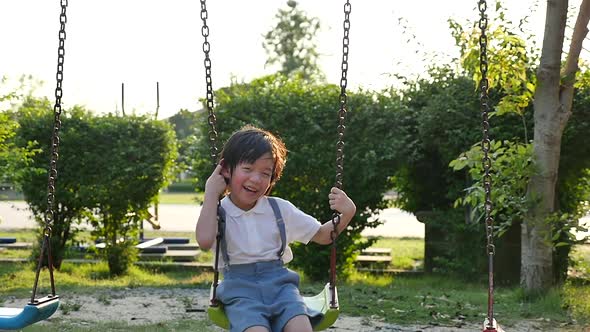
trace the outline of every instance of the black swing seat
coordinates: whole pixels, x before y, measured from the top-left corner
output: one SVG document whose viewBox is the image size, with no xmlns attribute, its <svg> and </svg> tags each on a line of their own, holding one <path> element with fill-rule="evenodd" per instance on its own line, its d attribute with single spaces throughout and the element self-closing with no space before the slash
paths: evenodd
<svg viewBox="0 0 590 332">
<path fill-rule="evenodd" d="M 48 295 L 48 296 L 38 299 L 31 303 L 29 303 L 23 308 L 18 308 L 0 307 L 0 330 L 13 330 L 20 329 L 37 322 L 48 318 L 56 312 L 59 306 L 59 295 Z"/>
</svg>

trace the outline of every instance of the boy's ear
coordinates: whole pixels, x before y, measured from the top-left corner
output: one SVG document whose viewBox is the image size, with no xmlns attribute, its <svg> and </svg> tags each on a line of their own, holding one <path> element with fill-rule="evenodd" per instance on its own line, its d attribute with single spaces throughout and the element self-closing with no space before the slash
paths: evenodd
<svg viewBox="0 0 590 332">
<path fill-rule="evenodd" d="M 225 179 L 227 183 L 228 183 L 231 176 L 231 173 L 228 166 L 223 164 L 222 163 L 221 175 L 224 176 Z"/>
</svg>

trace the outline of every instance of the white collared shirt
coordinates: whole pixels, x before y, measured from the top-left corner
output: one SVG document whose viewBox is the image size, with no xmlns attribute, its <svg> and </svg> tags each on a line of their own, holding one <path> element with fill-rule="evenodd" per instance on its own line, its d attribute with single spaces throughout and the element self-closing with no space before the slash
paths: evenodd
<svg viewBox="0 0 590 332">
<path fill-rule="evenodd" d="M 225 239 L 230 260 L 230 264 L 243 264 L 264 261 L 276 260 L 281 246 L 280 234 L 274 213 L 266 195 L 262 196 L 251 210 L 245 211 L 236 206 L 227 195 L 221 201 L 221 206 L 226 210 L 226 224 Z M 318 231 L 321 225 L 318 220 L 300 210 L 287 200 L 275 197 L 285 223 L 287 243 L 282 259 L 285 264 L 293 260 L 293 254 L 288 244 L 294 242 L 308 243 Z M 220 252 L 220 266 L 224 266 L 223 256 Z"/>
</svg>

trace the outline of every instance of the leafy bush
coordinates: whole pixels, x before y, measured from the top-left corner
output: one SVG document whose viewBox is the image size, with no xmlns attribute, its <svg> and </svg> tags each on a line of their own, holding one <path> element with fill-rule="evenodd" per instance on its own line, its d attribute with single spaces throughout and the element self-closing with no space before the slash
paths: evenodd
<svg viewBox="0 0 590 332">
<path fill-rule="evenodd" d="M 134 247 L 132 242 L 126 241 L 114 244 L 110 243 L 106 248 L 106 256 L 108 264 L 110 274 L 116 276 L 123 275 L 127 273 L 130 266 L 137 260 L 137 256 L 138 250 Z"/>
<path fill-rule="evenodd" d="M 30 161 L 30 159 L 37 151 L 31 146 L 26 146 L 20 147 L 15 145 L 15 136 L 19 125 L 14 112 L 8 109 L 3 109 L 10 103 L 14 103 L 22 98 L 20 88 L 13 91 L 0 91 L 0 187 L 0 191 L 11 190 L 15 190 L 20 176 L 22 176 L 22 171 Z M 6 80 L 3 76 L 0 80 L 0 88 L 4 88 L 4 84 Z M 0 195 L 4 195 L 3 191 Z"/>
<path fill-rule="evenodd" d="M 296 78 L 290 79 L 277 75 L 255 80 L 247 84 L 238 84 L 216 91 L 217 101 L 217 128 L 220 135 L 220 143 L 225 141 L 233 132 L 248 123 L 272 131 L 283 139 L 289 151 L 288 159 L 283 176 L 274 189 L 272 194 L 289 200 L 304 211 L 316 217 L 323 222 L 331 219 L 332 215 L 327 202 L 327 195 L 335 180 L 335 161 L 337 134 L 337 119 L 339 88 L 334 85 L 314 85 Z M 346 119 L 344 176 L 343 183 L 344 189 L 357 205 L 357 214 L 347 229 L 338 239 L 338 267 L 343 276 L 351 269 L 355 254 L 359 249 L 372 245 L 368 243 L 360 244 L 360 233 L 364 228 L 377 226 L 381 221 L 369 221 L 370 217 L 387 206 L 382 196 L 391 186 L 389 179 L 395 158 L 396 112 L 402 107 L 398 99 L 363 91 L 349 95 L 349 111 Z M 329 268 L 329 248 L 310 244 L 293 246 L 295 258 L 292 264 L 314 279 L 325 279 Z M 203 139 L 197 147 L 196 158 L 193 165 L 201 188 L 212 170 L 207 141 Z M 208 125 L 203 118 L 201 137 L 207 137 Z"/>
<path fill-rule="evenodd" d="M 526 214 L 533 204 L 539 204 L 534 198 L 527 197 L 527 186 L 531 177 L 536 170 L 532 158 L 532 144 L 518 144 L 508 141 L 491 141 L 491 157 L 493 161 L 493 206 L 492 215 L 496 223 L 495 231 L 499 238 L 508 230 L 514 226 L 520 227 Z M 579 226 L 579 214 L 565 212 L 561 210 L 550 215 L 546 222 L 551 224 L 552 233 L 545 235 L 548 242 L 552 242 L 554 249 L 554 272 L 556 280 L 565 281 L 568 265 L 568 257 L 572 246 L 580 242 L 576 240 L 575 231 L 585 230 Z M 451 161 L 450 166 L 456 171 L 467 169 L 474 182 L 472 186 L 466 188 L 466 195 L 457 199 L 456 204 L 469 207 L 472 212 L 471 219 L 482 224 L 484 217 L 484 191 L 482 181 L 482 153 L 480 145 L 474 145 L 470 150 L 460 155 L 458 159 Z"/>
<path fill-rule="evenodd" d="M 525 215 L 533 202 L 528 201 L 526 195 L 528 182 L 535 170 L 532 160 L 532 145 L 516 144 L 509 141 L 500 142 L 491 140 L 491 146 L 490 156 L 493 161 L 493 199 L 494 207 L 491 213 L 497 223 L 499 237 L 513 224 L 520 224 L 524 219 Z M 485 193 L 482 182 L 483 170 L 482 161 L 483 153 L 478 143 L 449 164 L 456 171 L 466 169 L 475 184 L 465 189 L 466 195 L 457 199 L 456 205 L 464 205 L 471 210 L 470 219 L 481 224 L 485 219 Z"/>
<path fill-rule="evenodd" d="M 133 242 L 141 222 L 148 217 L 148 208 L 160 190 L 173 178 L 172 165 L 176 157 L 175 135 L 167 123 L 134 116 L 118 117 L 111 115 L 97 117 L 80 108 L 75 108 L 62 114 L 62 125 L 56 186 L 56 200 L 54 217 L 52 249 L 55 267 L 60 267 L 67 241 L 73 239 L 77 223 L 88 222 L 93 226 L 93 236 L 105 238 L 107 245 L 107 257 L 115 257 L 108 249 L 127 254 L 128 250 L 119 250 L 117 244 L 120 239 Z M 22 147 L 33 142 L 43 151 L 35 156 L 32 166 L 25 170 L 26 174 L 21 181 L 25 198 L 39 223 L 43 221 L 47 203 L 47 173 L 51 132 L 53 125 L 53 113 L 48 101 L 29 98 L 19 110 L 20 127 L 17 134 Z M 130 261 L 125 258 L 117 258 L 125 262 Z M 113 263 L 115 267 L 121 264 Z"/>
<path fill-rule="evenodd" d="M 166 188 L 168 192 L 177 193 L 191 193 L 195 192 L 195 184 L 193 180 L 191 179 L 186 179 L 188 180 L 184 180 L 172 183 Z"/>
</svg>

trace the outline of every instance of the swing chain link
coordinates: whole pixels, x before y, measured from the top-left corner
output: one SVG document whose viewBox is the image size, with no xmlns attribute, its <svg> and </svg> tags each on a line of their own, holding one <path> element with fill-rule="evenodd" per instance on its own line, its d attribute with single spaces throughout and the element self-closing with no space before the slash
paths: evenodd
<svg viewBox="0 0 590 332">
<path fill-rule="evenodd" d="M 206 6 L 206 0 L 200 0 L 201 8 L 200 16 L 202 21 L 201 33 L 204 39 L 202 47 L 204 55 L 204 61 L 206 84 L 206 105 L 208 112 L 208 124 L 209 126 L 208 137 L 210 149 L 210 155 L 213 167 L 214 169 L 218 162 L 218 152 L 217 143 L 218 133 L 216 127 L 216 116 L 214 110 L 214 98 L 212 82 L 212 77 L 210 53 L 211 46 L 208 40 L 209 34 L 209 28 L 207 24 L 208 14 Z M 219 244 L 216 248 L 214 263 L 214 278 L 210 302 L 211 307 L 219 305 L 216 294 L 217 288 L 219 281 L 219 259 L 220 247 Z M 218 211 L 217 215 L 218 227 L 216 238 L 216 243 L 220 243 L 223 236 L 223 219 Z M 219 212 L 222 202 L 218 200 L 217 208 Z"/>
<path fill-rule="evenodd" d="M 338 139 L 336 145 L 336 179 L 335 187 L 342 189 L 343 181 L 344 143 L 345 121 L 347 110 L 347 102 L 348 100 L 346 92 L 347 83 L 349 44 L 350 22 L 351 5 L 349 0 L 347 0 L 344 6 L 344 15 L 343 28 L 344 32 L 342 42 L 342 59 L 341 68 L 340 91 L 339 101 L 340 105 L 338 113 L 338 127 L 337 125 Z M 333 228 L 330 234 L 332 245 L 330 259 L 330 287 L 331 291 L 330 308 L 338 308 L 336 297 L 336 239 L 338 235 L 338 231 L 337 227 L 341 221 L 341 215 L 338 213 L 334 213 L 331 221 Z"/>
<path fill-rule="evenodd" d="M 481 78 L 479 83 L 480 101 L 483 134 L 481 144 L 481 148 L 483 153 L 482 162 L 484 173 L 482 177 L 485 197 L 484 196 L 485 220 L 486 236 L 487 240 L 486 249 L 488 257 L 489 272 L 488 273 L 488 308 L 487 317 L 488 325 L 485 329 L 495 331 L 493 326 L 494 316 L 493 303 L 494 305 L 493 294 L 494 287 L 493 272 L 493 258 L 495 254 L 495 247 L 493 243 L 494 220 L 492 214 L 493 207 L 491 195 L 492 187 L 492 174 L 491 176 L 492 161 L 490 156 L 491 148 L 491 142 L 489 136 L 490 125 L 489 120 L 489 115 L 490 109 L 488 92 L 489 86 L 489 81 L 487 77 L 488 67 L 487 47 L 488 43 L 486 32 L 488 24 L 488 19 L 486 14 L 487 6 L 486 0 L 478 0 L 478 8 L 480 13 L 479 28 L 481 32 L 479 37 L 480 55 L 480 64 Z"/>
<path fill-rule="evenodd" d="M 54 213 L 53 209 L 55 204 L 55 195 L 57 175 L 57 163 L 59 156 L 59 142 L 60 144 L 59 132 L 61 128 L 62 98 L 63 69 L 65 52 L 65 45 L 66 33 L 65 28 L 67 20 L 66 9 L 68 4 L 66 0 L 61 0 L 60 27 L 59 31 L 58 58 L 56 78 L 55 100 L 54 109 L 54 124 L 51 142 L 51 149 L 50 162 L 48 176 L 48 183 L 47 206 L 45 216 L 45 224 L 44 235 L 51 235 L 51 227 L 54 220 Z"/>
<path fill-rule="evenodd" d="M 479 41 L 481 51 L 480 54 L 480 64 L 481 78 L 479 88 L 480 92 L 481 110 L 483 132 L 483 136 L 481 144 L 483 155 L 482 162 L 484 173 L 482 180 L 484 186 L 485 200 L 484 204 L 485 208 L 485 217 L 487 240 L 487 250 L 488 254 L 492 255 L 496 252 L 493 243 L 493 218 L 491 214 L 493 208 L 491 196 L 491 190 L 492 182 L 491 169 L 492 163 L 490 155 L 491 147 L 491 142 L 489 136 L 489 131 L 490 127 L 489 120 L 489 112 L 490 110 L 488 92 L 489 84 L 487 77 L 488 66 L 487 53 L 487 37 L 485 32 L 487 25 L 487 18 L 485 11 L 487 7 L 485 0 L 479 0 L 480 17 L 479 26 L 481 30 L 481 35 Z"/>
<path fill-rule="evenodd" d="M 341 69 L 340 90 L 340 94 L 339 98 L 340 106 L 338 114 L 338 125 L 337 129 L 338 133 L 338 138 L 336 146 L 337 150 L 336 159 L 336 182 L 335 186 L 340 189 L 342 188 L 343 178 L 344 146 L 345 119 L 347 111 L 347 96 L 346 92 L 347 84 L 348 62 L 349 46 L 350 19 L 351 5 L 349 1 L 347 1 L 344 6 L 345 19 L 343 24 L 344 34 L 342 42 L 343 46 Z"/>
<path fill-rule="evenodd" d="M 59 18 L 60 22 L 60 26 L 58 34 L 59 39 L 58 48 L 58 56 L 56 78 L 56 82 L 54 112 L 54 123 L 51 141 L 50 160 L 48 173 L 47 198 L 47 205 L 44 218 L 45 223 L 43 231 L 43 240 L 37 264 L 36 273 L 30 301 L 31 304 L 39 303 L 36 298 L 39 282 L 40 271 L 43 264 L 43 256 L 47 250 L 47 264 L 50 276 L 51 294 L 52 298 L 56 296 L 56 291 L 53 270 L 53 261 L 51 249 L 51 242 L 52 226 L 54 222 L 55 216 L 54 212 L 57 175 L 57 162 L 59 158 L 59 145 L 60 141 L 59 134 L 61 128 L 62 98 L 63 92 L 62 88 L 63 80 L 63 68 L 65 57 L 65 45 L 66 33 L 65 29 L 67 21 L 66 11 L 68 4 L 68 0 L 60 0 L 61 12 Z"/>
<path fill-rule="evenodd" d="M 210 155 L 214 168 L 218 161 L 218 154 L 217 141 L 218 133 L 216 129 L 216 116 L 214 112 L 214 99 L 212 83 L 212 77 L 210 53 L 210 44 L 208 40 L 209 34 L 209 28 L 207 24 L 208 14 L 206 6 L 206 0 L 200 0 L 201 7 L 201 11 L 200 15 L 203 23 L 201 31 L 204 40 L 202 48 L 205 56 L 204 62 L 206 81 L 206 105 L 208 112 L 208 119 L 209 129 L 208 136 L 210 148 Z"/>
<path fill-rule="evenodd" d="M 339 101 L 340 105 L 338 113 L 338 127 L 337 125 L 338 139 L 336 145 L 336 180 L 335 187 L 342 189 L 343 184 L 344 141 L 345 125 L 345 121 L 347 110 L 347 103 L 348 99 L 346 91 L 347 85 L 348 64 L 349 44 L 350 22 L 351 5 L 349 0 L 344 5 L 345 18 L 343 23 L 344 33 L 342 41 L 342 57 Z M 335 213 L 332 219 L 333 229 L 330 235 L 333 245 L 338 234 L 337 231 L 337 227 L 340 222 L 340 215 Z"/>
</svg>

